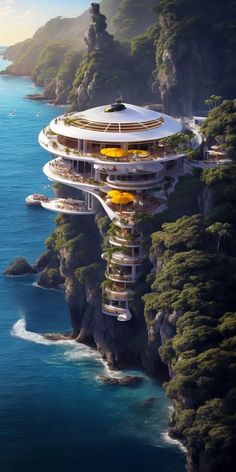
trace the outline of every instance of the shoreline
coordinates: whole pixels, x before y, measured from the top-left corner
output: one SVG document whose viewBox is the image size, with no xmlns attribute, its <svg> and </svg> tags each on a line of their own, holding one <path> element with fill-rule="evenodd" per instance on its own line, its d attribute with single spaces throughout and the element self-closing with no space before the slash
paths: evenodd
<svg viewBox="0 0 236 472">
<path fill-rule="evenodd" d="M 52 334 L 52 336 L 64 336 L 59 339 L 51 339 L 49 333 L 45 334 L 37 333 L 31 331 L 27 331 L 25 318 L 21 318 L 13 324 L 11 331 L 11 335 L 21 340 L 47 346 L 58 346 L 71 347 L 65 354 L 66 361 L 73 362 L 79 361 L 81 353 L 82 357 L 87 356 L 91 359 L 98 360 L 105 372 L 105 377 L 115 378 L 113 380 L 122 379 L 131 376 L 139 376 L 142 383 L 145 379 L 152 382 L 152 378 L 139 368 L 121 369 L 111 369 L 107 362 L 102 357 L 97 349 L 83 343 L 79 343 L 74 339 L 65 337 L 68 335 L 56 334 Z M 165 430 L 159 433 L 164 443 L 170 444 L 178 448 L 184 455 L 186 460 L 188 451 L 182 443 L 178 440 L 173 438 L 169 435 L 168 431 Z M 132 385 L 124 387 L 122 383 L 114 382 L 116 386 L 125 388 L 138 389 L 140 385 Z M 106 385 L 106 383 L 101 380 L 104 375 L 98 374 L 94 376 L 96 382 Z M 107 388 L 114 385 L 108 383 Z M 163 389 L 161 382 L 159 386 Z M 168 409 L 173 406 L 168 405 Z M 164 390 L 163 391 L 165 398 L 166 396 Z"/>
<path fill-rule="evenodd" d="M 106 361 L 103 360 L 101 356 L 98 350 L 99 349 L 93 349 L 85 344 L 81 343 L 76 343 L 79 345 L 92 349 L 93 352 L 96 353 L 102 363 L 111 375 L 115 376 L 116 375 L 120 372 L 125 373 L 125 369 L 119 370 L 121 369 L 116 369 L 112 370 L 108 365 Z M 77 342 L 72 339 L 59 339 L 57 340 L 51 340 L 51 343 L 55 344 L 66 343 L 69 345 L 70 342 Z M 163 432 L 162 434 L 168 436 L 164 438 L 166 442 L 170 442 L 170 441 L 177 445 L 181 445 L 180 441 L 172 439 L 169 435 L 168 432 Z M 37 284 L 37 282 L 32 283 L 33 287 L 41 288 L 45 290 L 62 290 L 62 288 L 51 288 L 43 287 Z M 19 76 L 11 74 L 2 74 L 11 77 L 28 78 L 32 80 L 30 76 Z M 24 274 L 22 275 L 13 275 L 8 276 L 9 278 L 14 277 L 26 277 L 33 274 Z M 21 338 L 18 335 L 17 337 L 28 341 L 31 339 Z M 33 342 L 38 342 L 40 343 L 40 340 L 36 341 L 30 340 Z M 50 341 L 47 337 L 45 341 Z M 48 103 L 50 105 L 54 105 L 56 104 Z M 26 333 L 32 333 L 27 331 L 26 329 Z M 152 378 L 148 376 L 146 376 L 150 379 Z M 142 372 L 139 368 L 138 371 Z M 61 105 L 63 107 L 67 105 Z M 36 332 L 35 335 L 37 335 L 38 334 Z M 44 344 L 43 341 L 41 344 Z"/>
</svg>

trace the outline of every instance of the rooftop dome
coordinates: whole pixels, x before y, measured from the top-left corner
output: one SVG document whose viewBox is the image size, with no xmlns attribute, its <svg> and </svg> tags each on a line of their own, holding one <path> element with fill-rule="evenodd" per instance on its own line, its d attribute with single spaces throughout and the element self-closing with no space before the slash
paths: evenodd
<svg viewBox="0 0 236 472">
<path fill-rule="evenodd" d="M 142 107 L 134 105 L 128 104 L 117 103 L 111 105 L 101 106 L 77 113 L 73 114 L 74 121 L 83 119 L 90 122 L 97 123 L 95 122 L 106 124 L 127 124 L 125 125 L 134 124 L 142 124 L 144 127 L 147 122 L 160 120 L 160 117 L 164 122 L 163 116 L 158 112 Z"/>
<path fill-rule="evenodd" d="M 118 98 L 114 104 L 96 107 L 85 111 L 73 113 L 51 123 L 51 129 L 55 132 L 70 137 L 81 139 L 86 139 L 116 142 L 125 141 L 138 141 L 136 140 L 146 141 L 158 139 L 175 134 L 181 130 L 181 124 L 169 116 L 150 109 L 130 104 L 123 103 Z"/>
</svg>

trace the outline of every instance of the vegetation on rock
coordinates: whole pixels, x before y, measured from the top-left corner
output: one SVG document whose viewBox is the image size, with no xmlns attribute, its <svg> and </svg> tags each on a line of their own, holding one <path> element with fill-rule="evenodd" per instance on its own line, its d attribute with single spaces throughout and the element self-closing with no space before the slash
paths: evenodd
<svg viewBox="0 0 236 472">
<path fill-rule="evenodd" d="M 201 131 L 203 135 L 206 139 L 208 146 L 213 145 L 218 145 L 220 149 L 226 151 L 229 157 L 236 160 L 236 99 L 233 100 L 226 100 L 221 104 L 217 107 L 213 108 L 209 113 L 207 119 L 203 123 L 201 127 Z"/>
<path fill-rule="evenodd" d="M 235 438 L 235 365 L 236 302 L 235 298 L 236 242 L 236 221 L 231 214 L 229 218 L 228 205 L 235 207 L 235 192 L 236 166 L 232 164 L 203 172 L 201 179 L 207 190 L 211 189 L 215 194 L 215 207 L 205 216 L 197 214 L 182 217 L 171 223 L 163 223 L 161 231 L 153 233 L 151 253 L 159 269 L 152 284 L 152 293 L 145 295 L 145 317 L 149 326 L 155 322 L 157 312 L 162 314 L 168 323 L 175 326 L 175 335 L 165 340 L 159 350 L 163 361 L 168 364 L 171 374 L 171 378 L 166 387 L 168 394 L 173 401 L 175 408 L 171 423 L 171 433 L 184 441 L 193 458 L 207 462 L 210 469 L 216 472 L 233 470 L 233 465 L 235 458 L 234 444 Z M 220 251 L 215 239 L 216 235 L 221 238 Z"/>
<path fill-rule="evenodd" d="M 153 21 L 153 9 L 157 4 L 157 0 L 145 0 L 145 6 L 143 0 L 120 0 L 118 7 L 112 21 L 115 32 L 116 37 L 120 40 L 124 40 L 131 39 L 135 36 L 139 35 L 140 31 L 140 23 L 142 23 L 143 29 L 146 30 Z"/>
<path fill-rule="evenodd" d="M 135 101 L 141 104 L 151 101 L 158 102 L 162 101 L 167 112 L 188 113 L 201 108 L 204 102 L 210 106 L 219 102 L 218 98 L 231 99 L 235 97 L 235 80 L 236 64 L 234 51 L 235 39 L 235 2 L 228 0 L 223 4 L 220 0 L 202 0 L 194 3 L 188 0 L 104 0 L 100 4 L 103 15 L 97 16 L 98 24 L 105 13 L 109 30 L 114 35 L 115 41 L 107 31 L 104 39 L 105 27 L 96 47 L 90 48 L 91 57 L 86 56 L 82 62 L 81 52 L 85 51 L 84 36 L 87 30 L 93 35 L 93 27 L 90 23 L 88 10 L 77 18 L 71 19 L 58 17 L 51 20 L 37 31 L 34 37 L 7 49 L 6 57 L 14 62 L 7 68 L 6 73 L 18 75 L 30 75 L 46 85 L 47 96 L 59 103 L 66 103 L 70 92 L 71 101 L 76 104 L 76 90 L 84 79 L 83 103 L 88 103 L 92 106 L 106 102 L 120 93 L 130 102 Z M 58 44 L 74 57 L 67 62 L 62 51 L 60 64 L 52 65 L 44 59 L 45 55 L 54 55 L 54 44 Z M 61 75 L 60 68 L 67 69 L 66 76 Z"/>
<path fill-rule="evenodd" d="M 36 268 L 32 267 L 27 261 L 26 259 L 19 257 L 17 257 L 15 261 L 10 264 L 7 268 L 4 273 L 5 276 L 18 276 L 30 274 L 33 274 L 37 272 Z"/>
<path fill-rule="evenodd" d="M 235 2 L 228 0 L 223 3 L 219 0 L 201 0 L 194 2 L 187 0 L 160 0 L 159 5 L 156 11 L 160 30 L 157 45 L 157 64 L 154 87 L 158 92 L 160 88 L 162 100 L 166 109 L 170 112 L 187 113 L 198 110 L 205 99 L 213 94 L 233 99 L 236 93 L 234 80 L 236 69 L 235 50 Z"/>
</svg>

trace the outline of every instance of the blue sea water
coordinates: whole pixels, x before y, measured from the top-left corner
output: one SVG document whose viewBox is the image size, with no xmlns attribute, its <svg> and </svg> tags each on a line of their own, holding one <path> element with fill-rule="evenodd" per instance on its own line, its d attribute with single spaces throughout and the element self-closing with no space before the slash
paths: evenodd
<svg viewBox="0 0 236 472">
<path fill-rule="evenodd" d="M 177 443 L 169 441 L 165 433 L 170 406 L 160 385 L 144 376 L 142 385 L 135 389 L 103 385 L 97 377 L 109 371 L 96 352 L 72 342 L 51 343 L 43 338 L 40 333 L 70 330 L 68 311 L 62 291 L 40 289 L 33 285 L 36 276 L 17 278 L 4 278 L 2 274 L 8 263 L 18 256 L 25 256 L 31 263 L 44 249 L 44 242 L 53 227 L 54 215 L 38 208 L 30 208 L 25 205 L 25 196 L 36 191 L 50 194 L 47 181 L 42 172 L 42 167 L 48 157 L 37 143 L 37 136 L 41 128 L 63 110 L 59 108 L 24 99 L 25 94 L 39 91 L 29 78 L 0 76 L 0 138 L 1 160 L 0 185 L 0 272 L 0 297 L 1 302 L 0 327 L 0 472 L 63 472 L 75 470 L 81 472 L 136 471 L 183 472 L 185 468 L 185 455 Z M 145 407 L 144 400 L 150 397 L 156 398 L 153 406 Z M 0 57 L 0 69 L 7 65 Z"/>
</svg>

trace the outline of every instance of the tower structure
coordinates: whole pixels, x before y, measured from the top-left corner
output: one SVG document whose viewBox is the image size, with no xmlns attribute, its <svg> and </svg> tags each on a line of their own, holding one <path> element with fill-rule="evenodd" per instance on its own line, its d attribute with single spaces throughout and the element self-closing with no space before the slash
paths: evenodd
<svg viewBox="0 0 236 472">
<path fill-rule="evenodd" d="M 181 130 L 181 124 L 170 116 L 146 108 L 124 103 L 119 98 L 112 105 L 101 106 L 81 112 L 69 113 L 54 119 L 39 135 L 39 144 L 52 155 L 52 159 L 44 166 L 43 170 L 49 180 L 69 186 L 82 191 L 85 199 L 78 207 L 77 215 L 93 214 L 95 199 L 100 203 L 113 223 L 109 235 L 109 249 L 101 256 L 107 260 L 106 281 L 103 288 L 103 298 L 102 311 L 104 315 L 114 316 L 120 321 L 127 321 L 131 319 L 129 303 L 133 296 L 133 286 L 138 276 L 144 255 L 141 246 L 140 237 L 136 228 L 137 214 L 153 214 L 161 210 L 165 201 L 163 187 L 166 177 L 183 173 L 183 162 L 184 154 L 167 149 L 161 140 L 177 133 Z M 58 207 L 42 203 L 45 208 L 66 213 L 67 204 Z"/>
</svg>

